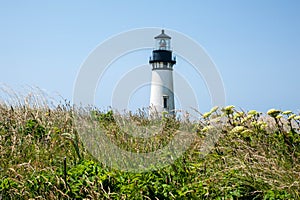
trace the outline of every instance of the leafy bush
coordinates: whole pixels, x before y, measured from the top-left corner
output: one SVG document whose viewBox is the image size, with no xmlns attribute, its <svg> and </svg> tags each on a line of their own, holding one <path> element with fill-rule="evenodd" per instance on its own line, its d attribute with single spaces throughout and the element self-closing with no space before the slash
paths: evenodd
<svg viewBox="0 0 300 200">
<path fill-rule="evenodd" d="M 199 137 L 184 154 L 172 164 L 161 169 L 140 173 L 131 173 L 108 168 L 95 160 L 84 147 L 73 124 L 74 119 L 72 107 L 68 104 L 63 104 L 53 108 L 44 107 L 38 108 L 27 105 L 13 107 L 0 103 L 0 198 L 5 199 L 28 199 L 32 198 L 43 199 L 189 199 L 300 199 L 300 159 L 300 136 L 299 132 L 300 122 L 299 115 L 290 111 L 270 110 L 265 114 L 252 110 L 248 112 L 236 110 L 234 106 L 228 106 L 222 109 L 215 107 L 210 111 L 199 116 L 199 120 L 195 122 L 177 120 L 173 118 L 164 117 L 160 123 L 164 126 L 155 137 L 145 141 L 133 137 L 118 128 L 113 112 L 90 111 L 91 117 L 94 121 L 106 128 L 108 137 L 113 139 L 121 148 L 132 151 L 149 152 L 160 148 L 168 143 L 180 126 L 190 123 L 194 131 Z M 205 157 L 200 149 L 214 124 L 219 122 L 220 136 L 215 145 Z M 143 116 L 131 114 L 126 118 L 136 122 L 137 126 L 148 125 L 155 122 Z"/>
</svg>

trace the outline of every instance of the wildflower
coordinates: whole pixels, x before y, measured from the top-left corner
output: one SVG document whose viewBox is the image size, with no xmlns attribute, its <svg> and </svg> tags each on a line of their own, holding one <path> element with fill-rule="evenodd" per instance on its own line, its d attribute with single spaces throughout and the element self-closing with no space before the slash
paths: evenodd
<svg viewBox="0 0 300 200">
<path fill-rule="evenodd" d="M 216 112 L 219 108 L 220 107 L 217 106 L 213 107 L 210 111 L 210 113 Z"/>
<path fill-rule="evenodd" d="M 282 112 L 279 110 L 274 109 L 270 109 L 267 113 L 269 115 L 274 118 Z"/>
<path fill-rule="evenodd" d="M 294 119 L 296 116 L 296 114 L 293 114 L 289 116 L 288 119 L 289 120 Z"/>
<path fill-rule="evenodd" d="M 243 126 L 237 126 L 233 128 L 230 132 L 233 133 L 240 133 L 245 130 L 245 127 Z"/>
<path fill-rule="evenodd" d="M 228 115 L 232 114 L 234 111 L 232 110 L 236 107 L 232 105 L 231 105 L 229 106 L 228 106 L 222 109 L 222 111 L 226 113 Z"/>
<path fill-rule="evenodd" d="M 249 112 L 248 110 L 248 115 L 257 115 L 259 113 L 255 110 L 250 110 Z"/>
<path fill-rule="evenodd" d="M 293 118 L 296 120 L 300 120 L 300 116 L 299 115 Z"/>
<path fill-rule="evenodd" d="M 288 110 L 286 111 L 285 111 L 281 114 L 288 115 L 292 114 L 292 111 Z"/>
</svg>

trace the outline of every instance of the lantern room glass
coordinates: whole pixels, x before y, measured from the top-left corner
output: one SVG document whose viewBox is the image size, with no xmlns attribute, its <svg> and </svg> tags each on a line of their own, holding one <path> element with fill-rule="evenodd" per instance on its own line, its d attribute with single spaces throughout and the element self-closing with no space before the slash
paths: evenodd
<svg viewBox="0 0 300 200">
<path fill-rule="evenodd" d="M 170 39 L 166 38 L 157 38 L 156 41 L 156 49 L 161 50 L 168 50 L 172 49 L 170 47 Z"/>
</svg>

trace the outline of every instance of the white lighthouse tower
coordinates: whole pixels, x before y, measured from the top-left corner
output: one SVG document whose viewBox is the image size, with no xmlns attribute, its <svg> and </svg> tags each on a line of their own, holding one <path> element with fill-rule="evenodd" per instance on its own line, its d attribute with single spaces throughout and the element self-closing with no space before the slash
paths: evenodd
<svg viewBox="0 0 300 200">
<path fill-rule="evenodd" d="M 156 40 L 156 46 L 152 53 L 152 58 L 151 56 L 149 62 L 152 66 L 152 77 L 151 84 L 150 107 L 150 116 L 160 115 L 164 112 L 174 116 L 175 110 L 174 96 L 173 87 L 173 66 L 176 62 L 175 58 L 172 57 L 171 42 L 170 44 L 171 37 L 165 34 L 164 30 L 162 30 L 161 34 L 153 38 Z"/>
</svg>

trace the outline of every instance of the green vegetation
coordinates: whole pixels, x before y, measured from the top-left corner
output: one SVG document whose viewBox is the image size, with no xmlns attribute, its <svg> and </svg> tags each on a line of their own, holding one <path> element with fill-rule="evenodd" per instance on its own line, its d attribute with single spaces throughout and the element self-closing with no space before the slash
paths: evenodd
<svg viewBox="0 0 300 200">
<path fill-rule="evenodd" d="M 119 129 L 112 112 L 103 113 L 95 109 L 91 112 L 91 118 L 107 130 L 107 136 L 125 150 L 149 152 L 159 148 L 167 143 L 174 135 L 179 126 L 184 123 L 190 123 L 195 133 L 199 136 L 184 155 L 168 166 L 158 170 L 141 173 L 133 173 L 110 169 L 99 163 L 86 151 L 74 126 L 74 119 L 72 107 L 66 103 L 50 109 L 46 106 L 18 105 L 13 107 L 4 103 L 0 104 L 0 199 L 93 199 L 300 199 L 300 116 L 290 111 L 270 110 L 266 115 L 253 110 L 248 112 L 238 111 L 232 105 L 222 109 L 214 108 L 209 113 L 199 114 L 198 122 L 181 121 L 164 117 L 164 127 L 156 136 L 145 143 L 139 139 L 131 138 Z M 200 150 L 204 140 L 212 127 L 214 119 L 218 119 L 214 123 L 219 123 L 220 133 L 219 139 L 209 153 L 204 156 Z M 130 119 L 141 125 L 152 124 L 150 120 L 141 115 L 129 114 Z"/>
</svg>

